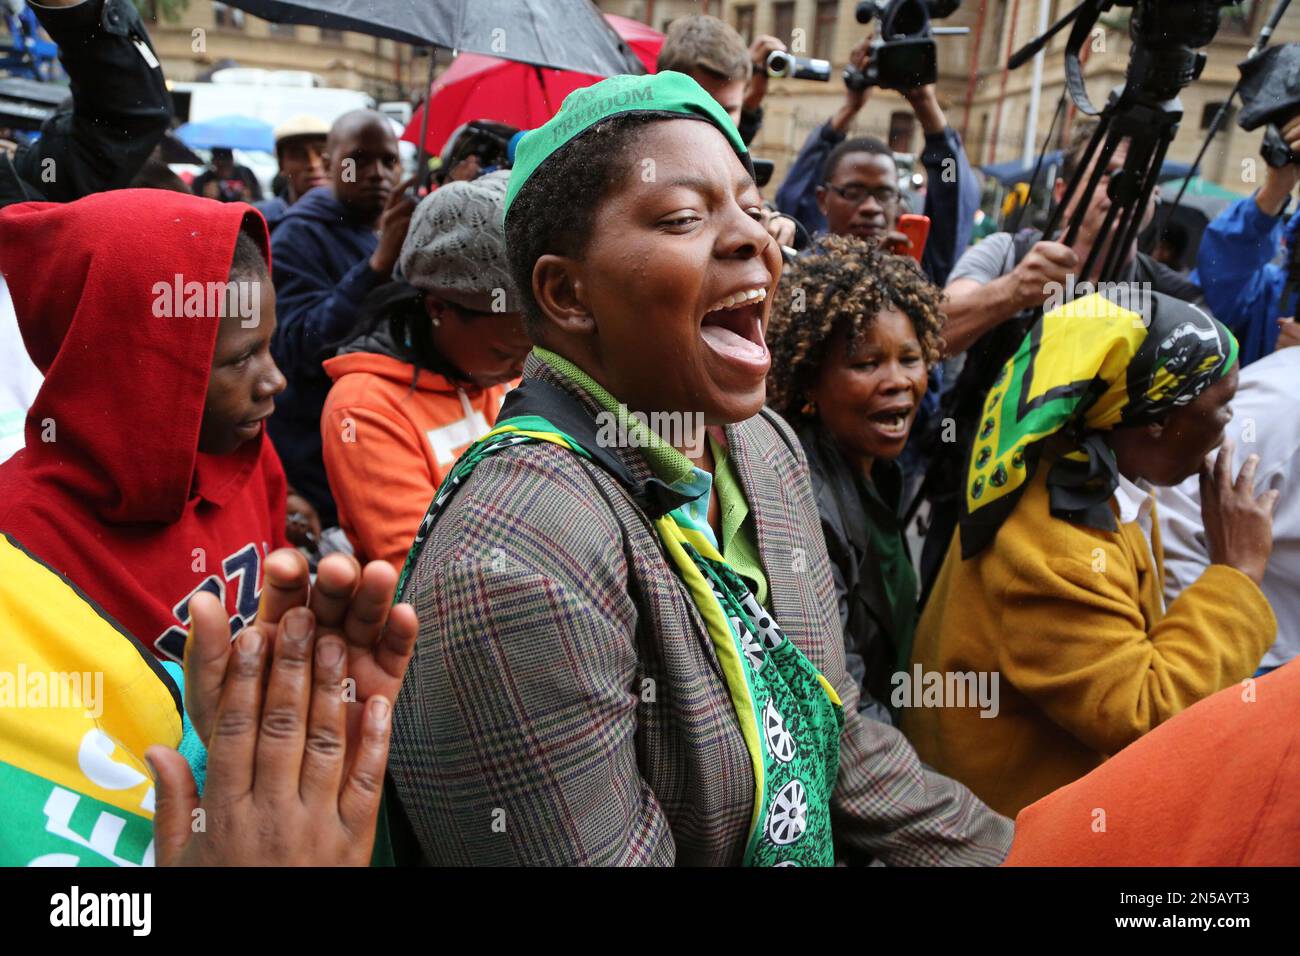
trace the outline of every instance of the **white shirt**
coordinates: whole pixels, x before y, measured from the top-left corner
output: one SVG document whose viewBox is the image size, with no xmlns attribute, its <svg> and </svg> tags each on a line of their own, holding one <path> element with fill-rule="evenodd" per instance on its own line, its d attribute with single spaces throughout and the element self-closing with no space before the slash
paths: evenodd
<svg viewBox="0 0 1300 956">
<path fill-rule="evenodd" d="M 1120 509 L 1119 522 L 1126 524 L 1137 522 L 1144 535 L 1152 568 L 1156 567 L 1152 544 L 1155 502 L 1153 496 L 1153 486 L 1144 480 L 1134 482 L 1119 473 L 1115 497 Z"/>
<path fill-rule="evenodd" d="M 1278 620 L 1277 639 L 1260 666 L 1274 668 L 1300 654 L 1300 493 L 1296 454 L 1300 446 L 1300 347 L 1288 347 L 1245 367 L 1240 374 L 1240 386 L 1232 405 L 1234 416 L 1225 433 L 1234 443 L 1234 469 L 1237 473 L 1250 453 L 1259 456 L 1254 489 L 1257 495 L 1271 488 L 1281 492 L 1273 517 L 1273 548 L 1261 587 Z M 1198 476 L 1193 476 L 1177 487 L 1158 489 L 1166 578 L 1166 601 L 1171 601 L 1199 576 L 1210 563 L 1200 509 Z"/>
<path fill-rule="evenodd" d="M 434 452 L 436 461 L 440 467 L 449 468 L 470 444 L 487 434 L 491 429 L 482 412 L 474 409 L 465 392 L 458 387 L 457 391 L 464 413 L 464 418 L 427 431 L 426 435 Z"/>
<path fill-rule="evenodd" d="M 24 426 L 27 413 L 43 381 L 43 376 L 30 360 L 22 339 L 13 305 L 4 280 L 0 277 L 0 462 L 5 461 L 24 446 Z"/>
</svg>

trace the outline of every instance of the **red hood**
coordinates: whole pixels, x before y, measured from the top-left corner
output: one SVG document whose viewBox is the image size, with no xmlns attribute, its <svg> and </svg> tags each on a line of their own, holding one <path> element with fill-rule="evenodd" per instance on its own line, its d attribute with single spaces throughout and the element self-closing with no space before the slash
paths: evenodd
<svg viewBox="0 0 1300 956">
<path fill-rule="evenodd" d="M 103 520 L 114 523 L 175 522 L 196 489 L 215 501 L 235 491 L 256 465 L 264 435 L 226 456 L 199 455 L 197 445 L 219 318 L 175 318 L 155 316 L 159 282 L 171 289 L 178 274 L 183 283 L 227 282 L 238 230 L 246 216 L 257 217 L 255 233 L 265 253 L 269 247 L 264 221 L 251 207 L 238 203 L 226 204 L 164 190 L 118 190 L 93 195 L 69 204 L 24 203 L 0 210 L 0 271 L 8 285 L 28 353 L 46 377 L 26 420 L 26 468 L 45 472 L 94 509 Z"/>
</svg>

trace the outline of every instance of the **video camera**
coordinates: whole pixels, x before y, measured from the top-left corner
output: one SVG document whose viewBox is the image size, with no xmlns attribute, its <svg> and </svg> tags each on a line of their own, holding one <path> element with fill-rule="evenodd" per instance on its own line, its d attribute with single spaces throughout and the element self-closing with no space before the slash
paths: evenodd
<svg viewBox="0 0 1300 956">
<path fill-rule="evenodd" d="M 1278 128 L 1300 112 L 1300 44 L 1289 43 L 1272 47 L 1257 56 L 1251 57 L 1239 64 L 1241 94 L 1244 106 L 1238 118 L 1238 125 L 1245 131 L 1252 131 L 1262 125 L 1267 125 L 1260 151 L 1268 166 L 1279 168 L 1300 161 L 1282 139 Z"/>
<path fill-rule="evenodd" d="M 822 82 L 829 81 L 832 69 L 829 60 L 801 57 L 781 51 L 774 50 L 769 53 L 766 63 L 767 74 L 771 77 L 814 80 Z"/>
<path fill-rule="evenodd" d="M 843 75 L 846 86 L 858 92 L 873 86 L 900 91 L 919 87 L 937 82 L 937 49 L 933 37 L 963 35 L 969 32 L 966 27 L 952 28 L 933 27 L 930 21 L 948 17 L 959 8 L 961 0 L 861 0 L 855 9 L 855 20 L 863 25 L 878 19 L 879 26 L 869 48 L 870 60 L 865 71 L 846 66 Z"/>
<path fill-rule="evenodd" d="M 1115 276 L 1139 230 L 1167 150 L 1176 134 L 1183 115 L 1178 93 L 1201 75 L 1207 57 L 1199 48 L 1208 45 L 1217 32 L 1222 8 L 1233 4 L 1236 0 L 1085 0 L 1010 58 L 1008 65 L 1012 70 L 1029 61 L 1055 34 L 1073 21 L 1065 52 L 1066 86 L 1080 113 L 1100 116 L 1098 127 L 1044 233 L 1054 235 L 1065 209 L 1074 208 L 1061 241 L 1074 244 L 1091 198 L 1107 171 L 1110 159 L 1122 142 L 1128 142 L 1123 168 L 1110 175 L 1106 187 L 1112 203 L 1099 234 L 1117 236 L 1110 244 L 1095 244 L 1080 274 L 1090 275 L 1099 255 L 1106 249 L 1099 278 L 1107 282 Z M 1117 5 L 1133 7 L 1129 28 L 1132 45 L 1123 85 L 1112 92 L 1103 110 L 1092 105 L 1084 81 L 1080 52 L 1099 16 Z"/>
<path fill-rule="evenodd" d="M 857 22 L 867 24 L 878 18 L 881 27 L 869 46 L 870 62 L 864 71 L 847 66 L 842 73 L 846 87 L 858 92 L 873 86 L 902 91 L 937 82 L 937 52 L 933 37 L 945 35 L 966 35 L 968 28 L 932 28 L 931 20 L 947 17 L 959 8 L 961 0 L 861 0 L 855 11 Z M 780 51 L 772 51 L 765 64 L 769 76 L 828 82 L 832 76 L 831 62 L 823 59 L 801 57 Z"/>
</svg>

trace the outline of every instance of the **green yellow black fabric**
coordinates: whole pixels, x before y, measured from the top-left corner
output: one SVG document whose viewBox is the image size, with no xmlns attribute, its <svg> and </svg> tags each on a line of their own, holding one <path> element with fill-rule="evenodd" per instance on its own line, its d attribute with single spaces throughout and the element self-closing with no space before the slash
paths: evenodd
<svg viewBox="0 0 1300 956">
<path fill-rule="evenodd" d="M 647 112 L 675 114 L 709 121 L 720 130 L 752 173 L 752 165 L 747 148 L 730 118 L 720 104 L 689 76 L 672 70 L 650 75 L 618 75 L 573 92 L 566 96 L 558 112 L 543 125 L 524 134 L 518 143 L 506 195 L 503 219 L 508 217 L 513 200 L 527 180 L 552 154 L 598 122 L 616 114 L 631 112 Z"/>
<path fill-rule="evenodd" d="M 839 741 L 843 725 L 842 704 L 834 689 L 795 645 L 683 509 L 678 508 L 653 521 L 674 570 L 687 587 L 713 644 L 754 770 L 755 797 L 743 863 L 748 866 L 829 866 L 835 863 L 829 802 L 838 773 Z M 590 460 L 592 454 L 541 416 L 528 415 L 505 420 L 466 451 L 446 477 L 420 527 L 398 584 L 399 600 L 415 562 L 447 502 L 485 455 L 528 442 L 549 442 Z"/>
<path fill-rule="evenodd" d="M 168 670 L 72 584 L 7 535 L 0 535 L 0 750 L 0 866 L 149 866 L 154 862 L 153 819 L 156 790 L 141 756 L 151 743 L 180 748 L 185 728 L 181 703 L 179 668 Z"/>
<path fill-rule="evenodd" d="M 1051 515 L 1101 530 L 1116 530 L 1117 524 L 1109 503 L 1119 482 L 1114 455 L 1103 435 L 1115 427 L 1155 423 L 1175 408 L 1187 404 L 1230 370 L 1237 360 L 1238 345 L 1230 330 L 1193 305 L 1155 292 L 1143 294 L 1137 312 L 1117 303 L 1119 289 L 1106 295 L 1094 293 L 1047 312 L 1032 328 L 998 376 L 985 402 L 979 428 L 970 452 L 959 529 L 963 559 L 973 557 L 991 542 L 1035 472 L 1043 440 L 1060 433 L 1071 445 L 1048 473 Z"/>
</svg>

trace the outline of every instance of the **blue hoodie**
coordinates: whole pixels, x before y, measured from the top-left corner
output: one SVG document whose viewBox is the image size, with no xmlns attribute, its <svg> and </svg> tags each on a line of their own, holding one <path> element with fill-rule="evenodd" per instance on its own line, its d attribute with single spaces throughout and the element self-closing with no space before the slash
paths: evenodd
<svg viewBox="0 0 1300 956">
<path fill-rule="evenodd" d="M 277 411 L 268 421 L 268 430 L 284 466 L 290 485 L 316 508 L 325 527 L 338 523 L 323 464 L 320 418 L 331 381 L 320 364 L 333 353 L 325 350 L 341 340 L 354 328 L 364 296 L 387 278 L 369 268 L 369 258 L 378 245 L 378 235 L 372 225 L 361 223 L 337 200 L 328 186 L 313 188 L 289 208 L 272 237 L 273 278 L 277 299 L 277 327 L 272 344 L 273 354 L 289 384 L 277 399 Z"/>
<path fill-rule="evenodd" d="M 267 223 L 268 229 L 272 234 L 290 209 L 290 205 L 281 196 L 276 195 L 252 204 L 262 214 Z"/>
<path fill-rule="evenodd" d="M 1289 224 L 1283 215 L 1270 216 L 1261 211 L 1253 195 L 1237 201 L 1222 211 L 1204 232 L 1198 252 L 1197 268 L 1192 278 L 1201 285 L 1207 305 L 1214 315 L 1234 332 L 1240 343 L 1240 362 L 1243 367 L 1274 352 L 1280 331 L 1276 321 L 1280 314 L 1281 296 L 1286 280 L 1286 267 L 1275 260 L 1284 248 L 1284 237 L 1293 241 L 1300 218 L 1293 216 Z"/>
</svg>

